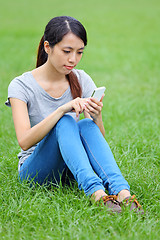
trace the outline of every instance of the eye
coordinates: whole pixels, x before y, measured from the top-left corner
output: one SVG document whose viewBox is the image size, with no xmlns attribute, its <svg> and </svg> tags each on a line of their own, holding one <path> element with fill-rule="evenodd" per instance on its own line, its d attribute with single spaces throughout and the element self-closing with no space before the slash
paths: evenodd
<svg viewBox="0 0 160 240">
<path fill-rule="evenodd" d="M 79 55 L 83 54 L 83 51 L 79 51 L 78 53 Z"/>
<path fill-rule="evenodd" d="M 66 54 L 69 54 L 70 52 L 71 51 L 64 50 L 62 51 Z"/>
</svg>

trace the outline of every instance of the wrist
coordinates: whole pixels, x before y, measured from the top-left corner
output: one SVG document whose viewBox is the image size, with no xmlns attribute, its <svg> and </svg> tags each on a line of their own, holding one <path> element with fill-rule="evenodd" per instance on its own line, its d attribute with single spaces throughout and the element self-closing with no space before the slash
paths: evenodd
<svg viewBox="0 0 160 240">
<path fill-rule="evenodd" d="M 102 115 L 101 114 L 99 115 L 95 118 L 93 118 L 93 121 L 97 124 L 101 123 L 102 121 Z"/>
<path fill-rule="evenodd" d="M 65 113 L 63 106 L 59 106 L 61 107 L 57 108 L 57 111 L 56 109 L 58 116 L 59 114 L 60 119 Z"/>
</svg>

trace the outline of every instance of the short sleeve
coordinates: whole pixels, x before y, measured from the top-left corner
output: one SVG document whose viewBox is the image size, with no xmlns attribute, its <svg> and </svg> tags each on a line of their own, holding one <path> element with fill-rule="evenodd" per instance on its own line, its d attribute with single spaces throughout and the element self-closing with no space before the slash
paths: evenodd
<svg viewBox="0 0 160 240">
<path fill-rule="evenodd" d="M 25 85 L 18 77 L 14 79 L 13 79 L 9 85 L 8 90 L 8 98 L 6 102 L 5 101 L 5 105 L 10 107 L 11 106 L 10 103 L 10 98 L 16 98 L 25 102 L 26 104 L 28 101 L 27 92 L 25 86 Z"/>
<path fill-rule="evenodd" d="M 82 97 L 84 98 L 91 97 L 91 96 L 93 92 L 96 87 L 95 83 L 94 82 L 90 76 L 85 72 L 82 70 L 75 70 L 75 72 L 79 80 L 80 84 L 82 88 Z"/>
</svg>

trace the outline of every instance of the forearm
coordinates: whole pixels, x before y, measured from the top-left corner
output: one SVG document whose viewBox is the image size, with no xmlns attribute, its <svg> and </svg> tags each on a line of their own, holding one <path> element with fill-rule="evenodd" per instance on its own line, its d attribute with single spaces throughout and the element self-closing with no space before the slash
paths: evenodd
<svg viewBox="0 0 160 240">
<path fill-rule="evenodd" d="M 99 128 L 103 136 L 105 137 L 105 131 L 102 119 L 102 115 L 100 113 L 100 116 L 95 120 L 93 120 Z"/>
<path fill-rule="evenodd" d="M 44 138 L 55 125 L 64 114 L 71 111 L 75 111 L 77 117 L 83 110 L 83 105 L 85 100 L 80 98 L 77 98 L 61 106 L 47 117 L 39 123 L 31 128 L 30 123 L 29 115 L 28 113 L 28 109 L 26 103 L 20 100 L 15 98 L 10 99 L 12 110 L 13 119 L 16 133 L 18 142 L 20 146 L 23 150 L 26 150 L 40 141 Z"/>
<path fill-rule="evenodd" d="M 26 150 L 40 141 L 45 137 L 56 124 L 59 120 L 64 114 L 63 109 L 60 107 L 51 114 L 46 118 L 36 125 L 29 129 L 25 131 L 23 135 L 20 137 L 18 141 L 20 146 L 23 150 Z"/>
<path fill-rule="evenodd" d="M 93 119 L 90 115 L 90 114 L 85 111 L 84 110 L 84 114 L 85 118 L 88 118 L 94 121 L 99 128 L 103 136 L 105 136 L 105 131 L 102 119 L 102 115 L 100 114 L 99 118 L 96 119 L 98 120 L 93 120 Z"/>
</svg>

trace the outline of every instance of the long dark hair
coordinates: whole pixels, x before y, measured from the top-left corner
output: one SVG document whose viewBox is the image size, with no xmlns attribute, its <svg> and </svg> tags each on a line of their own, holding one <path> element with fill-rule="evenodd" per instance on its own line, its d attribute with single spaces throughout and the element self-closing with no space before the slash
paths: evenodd
<svg viewBox="0 0 160 240">
<path fill-rule="evenodd" d="M 74 18 L 67 16 L 59 16 L 61 17 L 56 17 L 51 19 L 46 26 L 44 33 L 44 34 L 41 39 L 39 44 L 37 58 L 36 67 L 38 67 L 44 64 L 47 60 L 48 56 L 44 49 L 44 41 L 48 41 L 50 46 L 50 47 L 54 47 L 56 44 L 60 42 L 67 33 L 71 32 L 81 39 L 84 43 L 84 46 L 88 45 L 87 44 L 87 34 L 85 29 L 81 23 L 77 20 Z M 81 97 L 82 93 L 81 87 L 79 83 L 76 75 L 71 71 L 67 76 L 70 85 L 72 96 L 73 98 L 80 97 Z"/>
</svg>

